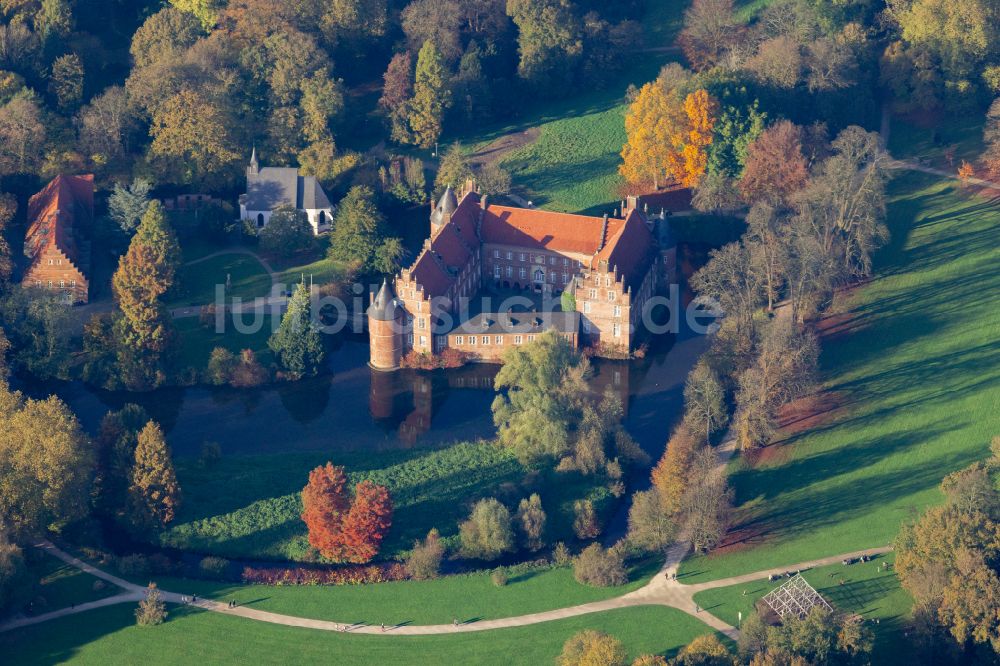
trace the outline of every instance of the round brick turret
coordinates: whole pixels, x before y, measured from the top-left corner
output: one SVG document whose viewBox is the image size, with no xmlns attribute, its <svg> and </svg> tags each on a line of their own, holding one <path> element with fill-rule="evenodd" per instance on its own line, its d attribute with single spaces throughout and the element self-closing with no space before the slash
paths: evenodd
<svg viewBox="0 0 1000 666">
<path fill-rule="evenodd" d="M 399 368 L 403 350 L 403 325 L 405 312 L 394 296 L 388 283 L 386 279 L 367 310 L 370 345 L 370 367 L 379 370 L 394 370 Z"/>
</svg>

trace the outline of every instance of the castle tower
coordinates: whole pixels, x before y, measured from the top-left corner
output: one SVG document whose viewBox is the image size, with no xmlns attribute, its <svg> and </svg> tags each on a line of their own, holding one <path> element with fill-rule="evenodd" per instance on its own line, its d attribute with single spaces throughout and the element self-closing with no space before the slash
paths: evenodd
<svg viewBox="0 0 1000 666">
<path fill-rule="evenodd" d="M 431 237 L 433 238 L 436 234 L 451 218 L 458 205 L 458 200 L 450 185 L 448 186 L 440 199 L 431 216 Z"/>
<path fill-rule="evenodd" d="M 370 367 L 379 370 L 393 370 L 398 368 L 402 357 L 404 312 L 403 308 L 398 304 L 386 278 L 367 311 L 370 343 Z"/>
</svg>

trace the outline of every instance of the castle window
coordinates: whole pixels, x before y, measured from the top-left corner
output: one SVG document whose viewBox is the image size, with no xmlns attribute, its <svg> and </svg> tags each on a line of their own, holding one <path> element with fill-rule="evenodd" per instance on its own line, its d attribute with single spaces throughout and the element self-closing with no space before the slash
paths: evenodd
<svg viewBox="0 0 1000 666">
<path fill-rule="evenodd" d="M 517 345 L 521 345 L 523 342 L 523 336 L 519 335 L 515 335 L 517 336 L 514 336 L 514 344 Z"/>
<path fill-rule="evenodd" d="M 501 278 L 501 267 L 499 266 L 494 266 L 494 278 L 498 279 Z"/>
<path fill-rule="evenodd" d="M 527 270 L 524 266 L 519 269 L 519 277 L 524 280 L 527 276 Z"/>
<path fill-rule="evenodd" d="M 47 280 L 47 286 L 50 290 L 53 286 L 53 283 L 50 279 L 48 282 Z"/>
<path fill-rule="evenodd" d="M 613 326 L 613 334 L 616 338 L 621 336 L 621 325 L 617 323 L 616 322 Z"/>
<path fill-rule="evenodd" d="M 61 265 L 62 264 L 62 260 L 60 259 L 57 260 L 57 265 Z"/>
<path fill-rule="evenodd" d="M 519 259 L 522 263 L 523 262 L 526 260 L 526 254 L 522 252 L 522 253 L 519 254 Z"/>
<path fill-rule="evenodd" d="M 591 332 L 591 324 L 589 320 L 584 319 L 583 322 L 583 330 L 586 334 Z"/>
<path fill-rule="evenodd" d="M 551 265 L 555 265 L 556 261 L 556 259 L 554 256 L 550 256 L 549 259 L 549 264 Z"/>
<path fill-rule="evenodd" d="M 469 344 L 474 347 L 477 343 L 477 337 L 475 336 L 469 336 Z"/>
<path fill-rule="evenodd" d="M 566 273 L 562 273 L 562 282 L 565 284 L 567 284 L 569 280 L 568 279 L 568 274 Z"/>
<path fill-rule="evenodd" d="M 425 319 L 421 317 L 417 318 L 417 325 L 419 329 L 424 329 L 425 327 Z"/>
<path fill-rule="evenodd" d="M 512 253 L 511 251 L 507 251 L 506 254 L 506 259 L 508 260 L 512 260 Z"/>
<path fill-rule="evenodd" d="M 512 277 L 513 271 L 513 267 L 509 265 L 507 266 L 506 267 L 506 277 Z"/>
<path fill-rule="evenodd" d="M 591 302 L 589 301 L 584 301 L 584 313 L 590 313 L 591 311 Z"/>
<path fill-rule="evenodd" d="M 534 335 L 529 335 L 528 334 L 527 339 L 529 343 L 534 341 Z"/>
<path fill-rule="evenodd" d="M 621 315 L 621 306 L 619 305 L 615 305 L 614 308 L 614 316 L 616 317 L 620 317 Z"/>
<path fill-rule="evenodd" d="M 263 227 L 265 222 L 263 213 L 258 213 L 257 218 L 257 224 L 258 228 L 262 228 Z"/>
<path fill-rule="evenodd" d="M 48 265 L 54 265 L 54 259 L 50 259 L 52 258 L 48 259 Z"/>
<path fill-rule="evenodd" d="M 608 294 L 608 300 L 613 302 L 616 298 L 616 292 L 614 291 L 609 291 Z"/>
<path fill-rule="evenodd" d="M 481 339 L 481 341 L 483 346 L 488 346 L 490 343 L 490 339 L 491 339 L 489 335 L 483 335 Z"/>
<path fill-rule="evenodd" d="M 503 345 L 503 336 L 495 336 L 495 344 L 498 345 Z"/>
<path fill-rule="evenodd" d="M 597 297 L 597 290 L 595 289 L 590 289 L 589 292 L 589 298 L 594 299 L 598 298 Z"/>
<path fill-rule="evenodd" d="M 408 345 L 412 347 L 414 340 L 414 336 L 411 332 L 407 335 L 407 339 Z"/>
<path fill-rule="evenodd" d="M 456 341 L 456 345 L 463 345 L 464 343 L 464 336 L 456 336 L 455 341 Z"/>
<path fill-rule="evenodd" d="M 76 283 L 75 280 L 71 280 L 73 281 L 70 281 L 70 286 L 71 288 L 75 288 L 76 287 Z"/>
<path fill-rule="evenodd" d="M 610 276 L 605 278 L 605 286 L 610 287 L 612 283 L 612 280 Z"/>
<path fill-rule="evenodd" d="M 568 258 L 564 257 L 563 256 L 562 262 L 563 266 L 568 266 L 569 262 Z"/>
<path fill-rule="evenodd" d="M 60 280 L 59 284 L 60 288 L 65 288 L 65 282 L 64 280 Z"/>
<path fill-rule="evenodd" d="M 447 340 L 445 336 L 435 336 L 435 346 L 438 351 L 443 350 L 446 346 Z"/>
<path fill-rule="evenodd" d="M 496 258 L 500 258 L 500 252 L 498 249 L 494 249 L 493 253 L 493 257 Z"/>
<path fill-rule="evenodd" d="M 420 337 L 420 345 L 423 347 L 427 345 L 427 340 L 426 336 L 422 335 Z"/>
</svg>

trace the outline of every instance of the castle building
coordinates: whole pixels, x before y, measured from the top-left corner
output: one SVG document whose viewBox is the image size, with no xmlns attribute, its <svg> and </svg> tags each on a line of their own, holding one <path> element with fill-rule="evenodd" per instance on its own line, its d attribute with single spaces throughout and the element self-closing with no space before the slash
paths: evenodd
<svg viewBox="0 0 1000 666">
<path fill-rule="evenodd" d="M 530 343 L 538 334 L 553 328 L 576 346 L 593 347 L 597 353 L 619 355 L 634 350 L 641 333 L 643 306 L 656 291 L 659 281 L 669 277 L 675 253 L 656 240 L 670 236 L 657 226 L 666 226 L 666 218 L 650 219 L 641 211 L 639 197 L 629 197 L 622 205 L 621 216 L 593 217 L 492 204 L 469 183 L 460 197 L 448 187 L 431 213 L 430 235 L 414 262 L 394 278 L 394 291 L 386 281 L 368 310 L 372 368 L 393 370 L 409 352 L 436 354 L 455 348 L 474 360 L 497 361 L 507 347 Z M 497 312 L 474 307 L 482 290 L 539 297 L 573 295 L 574 311 L 541 311 L 535 307 Z"/>
<path fill-rule="evenodd" d="M 315 235 L 327 230 L 332 220 L 332 206 L 323 188 L 314 176 L 302 176 L 294 167 L 261 167 L 254 147 L 249 165 L 246 170 L 247 190 L 239 199 L 240 211 L 240 220 L 252 220 L 258 228 L 263 228 L 276 208 L 286 205 L 305 213 Z"/>
<path fill-rule="evenodd" d="M 23 248 L 30 261 L 22 279 L 22 284 L 55 292 L 66 304 L 87 303 L 89 299 L 90 233 L 93 223 L 94 189 L 93 174 L 76 176 L 58 175 L 42 190 L 30 198 L 28 205 L 28 227 Z"/>
</svg>

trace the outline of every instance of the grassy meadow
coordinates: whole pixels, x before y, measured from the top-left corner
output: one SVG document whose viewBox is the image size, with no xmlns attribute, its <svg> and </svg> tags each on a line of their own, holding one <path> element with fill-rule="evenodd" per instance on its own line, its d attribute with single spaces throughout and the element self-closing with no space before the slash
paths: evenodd
<svg viewBox="0 0 1000 666">
<path fill-rule="evenodd" d="M 892 553 L 884 556 L 877 556 L 870 562 L 846 566 L 838 564 L 807 570 L 801 574 L 836 610 L 860 614 L 867 620 L 875 635 L 875 643 L 872 661 L 877 664 L 896 664 L 913 663 L 912 647 L 903 637 L 905 622 L 909 617 L 912 601 L 910 596 L 901 586 L 894 572 L 882 569 L 883 563 L 895 561 Z M 785 583 L 787 578 L 770 582 L 765 578 L 754 582 L 713 589 L 698 593 L 694 598 L 701 608 L 736 627 L 741 613 L 744 620 L 753 612 L 757 601 L 772 590 Z"/>
<path fill-rule="evenodd" d="M 946 474 L 987 456 L 989 439 L 1000 432 L 1000 311 L 995 304 L 1000 282 L 1000 202 L 963 191 L 955 181 L 919 174 L 901 172 L 891 184 L 888 222 L 893 238 L 877 257 L 875 278 L 854 290 L 823 344 L 821 367 L 825 400 L 832 406 L 816 424 L 773 445 L 755 467 L 737 459 L 730 473 L 737 503 L 735 542 L 708 556 L 692 557 L 682 566 L 688 582 L 696 582 L 890 543 L 902 522 L 942 499 L 936 486 Z"/>
<path fill-rule="evenodd" d="M 366 478 L 388 487 L 394 503 L 393 525 L 382 547 L 382 556 L 395 556 L 410 548 L 414 540 L 424 537 L 431 528 L 437 528 L 448 543 L 456 541 L 459 522 L 466 518 L 473 502 L 489 495 L 501 498 L 513 512 L 519 499 L 538 491 L 549 516 L 549 541 L 572 539 L 573 500 L 586 497 L 592 499 L 605 515 L 612 505 L 609 491 L 577 473 L 531 475 L 509 452 L 490 442 L 459 443 L 443 449 L 339 453 L 333 462 L 345 466 L 352 485 Z M 204 469 L 193 459 L 178 460 L 178 479 L 184 491 L 184 504 L 176 521 L 161 537 L 162 545 L 228 557 L 306 561 L 314 558 L 307 541 L 299 492 L 306 483 L 310 469 L 329 461 L 330 453 L 290 453 L 267 455 L 227 456 L 209 469 Z"/>
<path fill-rule="evenodd" d="M 565 640 L 579 630 L 591 628 L 605 631 L 621 639 L 632 658 L 648 652 L 672 656 L 687 642 L 712 630 L 693 618 L 674 609 L 651 607 L 623 609 L 525 627 L 451 636 L 361 636 L 266 624 L 194 609 L 172 607 L 167 622 L 159 627 L 145 628 L 135 626 L 132 605 L 120 605 L 0 635 L 0 649 L 13 664 L 49 664 L 67 661 L 108 666 L 141 663 L 153 666 L 196 663 L 313 664 L 317 663 L 401 665 L 422 664 L 536 665 L 553 663 Z"/>
<path fill-rule="evenodd" d="M 214 303 L 216 299 L 216 285 L 225 285 L 229 275 L 231 285 L 226 297 L 240 297 L 246 302 L 258 297 L 266 297 L 270 294 L 271 280 L 265 268 L 256 257 L 243 253 L 229 252 L 181 266 L 178 272 L 176 294 L 170 303 L 171 307 L 197 306 Z"/>
</svg>

